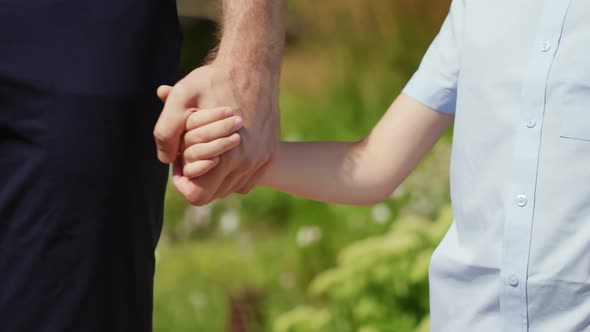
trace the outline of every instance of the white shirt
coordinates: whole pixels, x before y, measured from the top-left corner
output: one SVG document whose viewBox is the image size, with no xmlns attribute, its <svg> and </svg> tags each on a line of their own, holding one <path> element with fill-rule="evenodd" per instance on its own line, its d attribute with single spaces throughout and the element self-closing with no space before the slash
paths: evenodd
<svg viewBox="0 0 590 332">
<path fill-rule="evenodd" d="M 404 92 L 437 111 L 455 114 L 454 137 L 451 164 L 451 194 L 455 219 L 449 231 L 433 255 L 430 268 L 431 324 L 432 331 L 516 332 L 521 331 L 547 332 L 590 331 L 590 0 L 454 0 L 445 23 Z"/>
</svg>

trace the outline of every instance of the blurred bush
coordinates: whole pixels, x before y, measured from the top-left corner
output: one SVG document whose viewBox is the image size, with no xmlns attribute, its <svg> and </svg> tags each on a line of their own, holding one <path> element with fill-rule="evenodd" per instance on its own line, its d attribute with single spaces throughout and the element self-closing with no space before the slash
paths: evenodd
<svg viewBox="0 0 590 332">
<path fill-rule="evenodd" d="M 452 220 L 451 207 L 445 207 L 434 222 L 423 217 L 409 217 L 401 219 L 385 234 L 354 243 L 346 248 L 340 253 L 338 266 L 321 273 L 312 282 L 309 291 L 313 299 L 320 299 L 319 304 L 312 306 L 302 305 L 282 315 L 275 321 L 274 328 L 275 332 L 321 332 L 325 331 L 354 332 L 380 332 L 411 331 L 419 327 L 424 330 L 428 324 L 428 266 L 432 252 L 446 232 Z"/>
<path fill-rule="evenodd" d="M 246 196 L 233 196 L 201 208 L 191 207 L 172 189 L 167 193 L 164 231 L 157 252 L 157 269 L 155 282 L 154 331 L 253 332 L 271 331 L 328 332 L 412 331 L 423 320 L 421 328 L 428 329 L 425 318 L 428 308 L 426 269 L 428 257 L 448 219 L 448 176 L 451 135 L 447 135 L 419 167 L 387 201 L 372 207 L 356 207 L 324 204 L 293 197 L 266 189 L 258 189 Z M 280 103 L 283 137 L 289 140 L 357 140 L 366 135 L 398 94 L 416 68 L 445 15 L 449 1 L 419 0 L 392 1 L 386 0 L 298 0 L 289 2 L 289 42 L 284 56 Z M 185 20 L 184 72 L 196 66 L 213 43 L 211 20 Z"/>
</svg>

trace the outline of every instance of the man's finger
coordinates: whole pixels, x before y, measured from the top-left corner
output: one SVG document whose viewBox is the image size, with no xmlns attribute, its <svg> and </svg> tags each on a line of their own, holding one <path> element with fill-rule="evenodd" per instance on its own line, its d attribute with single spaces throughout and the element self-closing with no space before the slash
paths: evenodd
<svg viewBox="0 0 590 332">
<path fill-rule="evenodd" d="M 159 160 L 164 163 L 172 163 L 177 157 L 179 150 L 179 146 L 182 134 L 183 134 L 187 117 L 190 113 L 187 106 L 192 100 L 190 93 L 185 87 L 178 85 L 172 89 L 167 98 L 166 102 L 154 130 L 154 136 L 156 143 Z"/>
<path fill-rule="evenodd" d="M 175 170 L 173 174 L 173 183 L 177 190 L 193 205 L 200 206 L 210 203 L 212 200 L 213 194 L 205 188 L 218 188 L 223 179 L 227 174 L 227 170 L 222 167 L 223 163 L 219 164 L 214 168 L 204 175 L 192 180 L 182 175 L 182 166 L 179 162 L 175 162 Z"/>
<path fill-rule="evenodd" d="M 202 186 L 199 186 L 196 180 L 192 180 L 188 178 L 183 175 L 183 167 L 181 162 L 178 160 L 173 163 L 173 174 L 172 181 L 175 187 L 179 193 L 193 205 L 203 205 L 196 201 L 203 192 Z"/>
</svg>

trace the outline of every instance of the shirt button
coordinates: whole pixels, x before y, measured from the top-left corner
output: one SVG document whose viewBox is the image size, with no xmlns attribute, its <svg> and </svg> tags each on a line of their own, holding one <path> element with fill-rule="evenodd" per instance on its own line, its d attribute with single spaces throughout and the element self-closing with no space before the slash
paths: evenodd
<svg viewBox="0 0 590 332">
<path fill-rule="evenodd" d="M 516 196 L 516 204 L 521 207 L 525 206 L 527 203 L 527 197 L 525 195 L 521 194 Z"/>
<path fill-rule="evenodd" d="M 526 125 L 528 128 L 532 128 L 536 126 L 536 121 L 531 119 L 532 120 L 527 121 Z"/>
<path fill-rule="evenodd" d="M 541 50 L 542 52 L 546 52 L 550 50 L 551 48 L 551 43 L 549 41 L 545 41 L 542 46 Z"/>
<path fill-rule="evenodd" d="M 512 287 L 517 287 L 519 283 L 519 279 L 517 275 L 515 274 L 511 274 L 508 278 L 507 280 L 509 285 Z"/>
</svg>

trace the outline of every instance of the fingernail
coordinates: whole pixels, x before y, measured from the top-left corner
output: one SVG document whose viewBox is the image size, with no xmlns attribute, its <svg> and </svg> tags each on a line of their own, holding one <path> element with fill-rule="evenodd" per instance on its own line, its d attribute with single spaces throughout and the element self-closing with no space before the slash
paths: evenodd
<svg viewBox="0 0 590 332">
<path fill-rule="evenodd" d="M 228 117 L 229 116 L 233 115 L 234 113 L 232 109 L 230 108 L 226 108 L 224 111 L 224 115 Z"/>
<path fill-rule="evenodd" d="M 243 122 L 241 117 L 237 116 L 234 122 L 234 128 L 237 129 L 241 128 Z"/>
<path fill-rule="evenodd" d="M 238 142 L 240 138 L 239 134 L 235 133 L 229 137 L 229 140 L 234 143 Z"/>
</svg>

